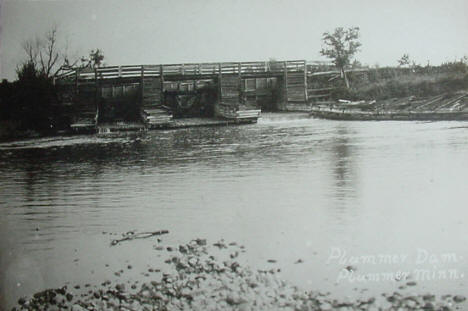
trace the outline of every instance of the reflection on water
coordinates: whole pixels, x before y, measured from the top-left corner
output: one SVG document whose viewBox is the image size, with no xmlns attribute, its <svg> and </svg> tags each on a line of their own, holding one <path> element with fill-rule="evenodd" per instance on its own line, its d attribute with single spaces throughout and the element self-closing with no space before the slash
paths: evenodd
<svg viewBox="0 0 468 311">
<path fill-rule="evenodd" d="M 356 176 L 354 176 L 353 161 L 353 156 L 347 130 L 347 128 L 341 125 L 336 128 L 336 135 L 332 141 L 332 150 L 330 159 L 333 161 L 332 167 L 334 172 L 333 176 L 335 177 L 336 190 L 335 197 L 345 200 L 350 200 L 353 196 L 354 187 L 349 183 L 356 182 Z"/>
<path fill-rule="evenodd" d="M 259 124 L 244 126 L 201 128 L 149 132 L 137 137 L 106 138 L 90 136 L 59 137 L 0 144 L 0 225 L 0 294 L 8 305 L 20 295 L 71 281 L 90 282 L 109 277 L 113 271 L 103 270 L 104 264 L 114 261 L 116 265 L 131 259 L 144 265 L 153 254 L 151 244 L 137 244 L 118 249 L 108 247 L 109 237 L 102 233 L 169 229 L 171 242 L 185 242 L 195 237 L 234 240 L 247 245 L 247 262 L 259 266 L 263 266 L 268 258 L 275 258 L 282 267 L 284 277 L 302 286 L 333 291 L 338 295 L 352 295 L 355 287 L 372 288 L 377 291 L 396 287 L 393 283 L 354 284 L 344 281 L 337 283 L 337 277 L 343 265 L 337 262 L 327 263 L 331 247 L 338 247 L 349 254 L 408 253 L 411 259 L 398 266 L 358 266 L 360 272 L 415 268 L 414 255 L 417 249 L 427 249 L 434 253 L 453 252 L 468 259 L 468 239 L 466 185 L 468 149 L 468 132 L 463 122 L 344 122 L 317 120 L 290 114 L 266 114 Z M 420 290 L 463 289 L 467 281 L 462 278 L 457 280 L 427 281 Z M 467 273 L 467 261 L 460 260 L 453 267 Z M 304 264 L 294 265 L 298 258 L 304 259 Z"/>
</svg>

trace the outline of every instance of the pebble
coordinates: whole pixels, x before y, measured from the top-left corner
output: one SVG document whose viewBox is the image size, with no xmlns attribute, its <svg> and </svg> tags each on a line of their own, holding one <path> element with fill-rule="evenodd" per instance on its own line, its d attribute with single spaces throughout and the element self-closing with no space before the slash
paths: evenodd
<svg viewBox="0 0 468 311">
<path fill-rule="evenodd" d="M 74 311 L 87 311 L 87 309 L 86 309 L 81 306 L 77 304 L 76 304 L 74 305 L 73 305 L 71 310 Z"/>
<path fill-rule="evenodd" d="M 358 310 L 393 310 L 397 311 L 416 310 L 451 310 L 451 302 L 461 303 L 467 299 L 463 295 L 437 297 L 431 294 L 407 296 L 397 292 L 359 300 L 349 298 L 337 300 L 331 298 L 330 293 L 306 292 L 278 277 L 279 268 L 262 271 L 253 269 L 234 260 L 237 250 L 241 248 L 231 242 L 227 251 L 216 258 L 208 252 L 206 240 L 196 239 L 185 245 L 177 246 L 178 252 L 172 253 L 166 263 L 174 268 L 163 274 L 155 274 L 146 282 L 141 282 L 140 290 L 136 285 L 139 281 L 129 282 L 129 291 L 124 283 L 116 284 L 113 289 L 105 286 L 112 284 L 109 280 L 101 283 L 101 288 L 80 293 L 75 296 L 64 287 L 56 289 L 47 290 L 34 294 L 32 298 L 21 297 L 15 310 L 70 310 L 74 311 L 97 310 L 153 310 L 155 306 L 160 310 L 335 310 L 345 311 Z M 222 239 L 213 245 L 221 250 L 228 247 Z M 407 286 L 416 286 L 416 282 L 408 282 Z M 161 270 L 150 268 L 146 271 L 152 272 Z M 275 259 L 268 259 L 268 263 L 276 263 Z M 73 287 L 78 290 L 81 286 L 77 285 Z M 295 263 L 300 263 L 303 259 L 298 259 Z M 127 269 L 132 269 L 132 265 L 127 265 Z M 173 247 L 167 246 L 168 252 Z M 346 268 L 355 269 L 351 265 Z M 148 273 L 142 274 L 149 277 Z"/>
<path fill-rule="evenodd" d="M 429 294 L 423 295 L 423 300 L 428 301 L 434 301 L 435 299 L 435 295 Z"/>
<path fill-rule="evenodd" d="M 333 308 L 333 307 L 330 303 L 326 302 L 320 305 L 320 310 L 329 311 L 327 310 L 332 310 Z"/>
<path fill-rule="evenodd" d="M 466 300 L 466 297 L 465 297 L 461 295 L 457 295 L 453 297 L 453 301 L 457 303 L 460 303 Z"/>
<path fill-rule="evenodd" d="M 414 309 L 417 305 L 417 302 L 413 300 L 407 300 L 405 303 L 406 306 L 412 309 L 413 307 Z"/>
</svg>

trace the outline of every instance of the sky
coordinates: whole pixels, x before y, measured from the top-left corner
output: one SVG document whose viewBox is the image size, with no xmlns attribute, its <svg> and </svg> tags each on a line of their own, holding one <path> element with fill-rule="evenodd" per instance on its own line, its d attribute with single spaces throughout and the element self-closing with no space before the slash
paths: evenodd
<svg viewBox="0 0 468 311">
<path fill-rule="evenodd" d="M 114 65 L 236 61 L 287 60 L 292 59 L 327 60 L 320 55 L 322 33 L 338 27 L 360 26 L 361 51 L 355 57 L 365 65 L 394 66 L 404 53 L 409 54 L 411 59 L 421 64 L 438 64 L 468 56 L 468 0 L 301 0 L 111 0 L 28 0 L 0 0 L 0 77 L 15 80 L 15 66 L 25 58 L 20 44 L 28 39 L 42 35 L 55 24 L 59 31 L 59 38 L 63 46 L 67 40 L 70 57 L 86 56 L 91 49 L 99 48 L 103 51 L 106 65 Z"/>
</svg>

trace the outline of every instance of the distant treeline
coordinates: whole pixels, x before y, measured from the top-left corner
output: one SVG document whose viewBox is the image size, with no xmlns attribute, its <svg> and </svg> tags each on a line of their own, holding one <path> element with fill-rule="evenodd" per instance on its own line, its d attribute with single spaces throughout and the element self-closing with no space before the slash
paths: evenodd
<svg viewBox="0 0 468 311">
<path fill-rule="evenodd" d="M 340 78 L 335 83 L 336 89 L 331 93 L 334 99 L 342 98 L 354 100 L 366 100 L 395 98 L 411 96 L 421 97 L 454 92 L 468 89 L 468 64 L 463 61 L 447 62 L 439 66 L 429 66 L 393 67 L 371 68 L 363 72 L 348 72 L 351 87 L 347 89 Z"/>
</svg>

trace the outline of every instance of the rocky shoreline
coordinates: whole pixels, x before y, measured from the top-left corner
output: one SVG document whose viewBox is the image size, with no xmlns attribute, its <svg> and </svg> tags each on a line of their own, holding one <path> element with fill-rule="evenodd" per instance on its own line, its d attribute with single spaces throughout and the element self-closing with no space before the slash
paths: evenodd
<svg viewBox="0 0 468 311">
<path fill-rule="evenodd" d="M 160 243 L 154 247 L 155 251 L 162 251 L 168 256 L 165 261 L 169 269 L 149 269 L 145 273 L 152 281 L 138 281 L 118 282 L 104 281 L 98 285 L 77 285 L 45 290 L 34 294 L 32 297 L 21 297 L 13 310 L 72 310 L 76 311 L 93 310 L 343 310 L 462 310 L 466 297 L 459 295 L 446 295 L 438 297 L 431 294 L 418 295 L 396 292 L 374 297 L 338 300 L 333 298 L 331 294 L 312 291 L 305 291 L 280 278 L 280 269 L 258 270 L 239 263 L 238 258 L 245 251 L 244 247 L 234 242 L 228 243 L 223 240 L 209 245 L 205 239 L 196 239 L 176 247 L 164 246 Z M 133 269 L 129 264 L 126 269 Z M 268 261 L 274 265 L 274 260 Z"/>
</svg>

